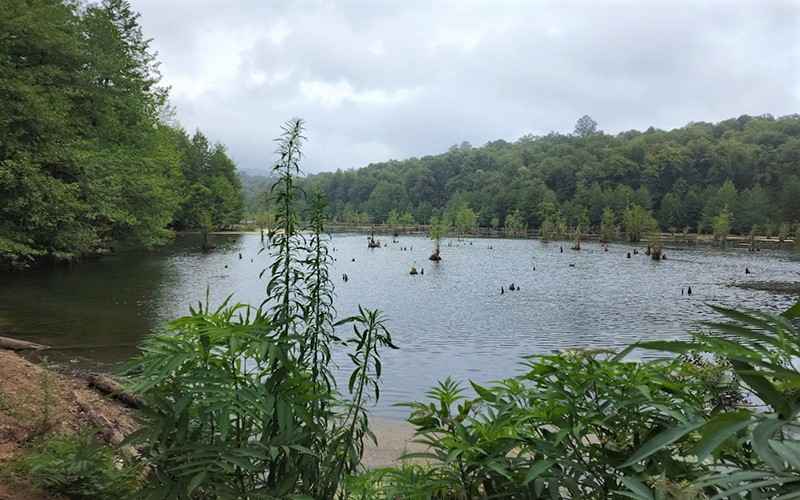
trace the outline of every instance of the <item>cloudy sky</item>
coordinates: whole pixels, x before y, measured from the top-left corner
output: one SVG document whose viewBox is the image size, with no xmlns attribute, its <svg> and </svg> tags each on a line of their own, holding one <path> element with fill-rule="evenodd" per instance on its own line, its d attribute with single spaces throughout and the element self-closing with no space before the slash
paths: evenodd
<svg viewBox="0 0 800 500">
<path fill-rule="evenodd" d="M 307 172 L 359 167 L 375 161 L 437 153 L 465 140 L 477 146 L 494 139 L 512 140 L 527 133 L 570 132 L 579 116 L 589 113 L 607 133 L 653 126 L 670 129 L 694 121 L 715 121 L 744 114 L 786 114 L 800 112 L 800 0 L 707 1 L 485 1 L 393 1 L 132 0 L 147 36 L 152 37 L 180 121 L 189 131 L 198 127 L 227 146 L 241 169 L 267 169 L 281 122 L 298 115 L 308 121 Z"/>
</svg>

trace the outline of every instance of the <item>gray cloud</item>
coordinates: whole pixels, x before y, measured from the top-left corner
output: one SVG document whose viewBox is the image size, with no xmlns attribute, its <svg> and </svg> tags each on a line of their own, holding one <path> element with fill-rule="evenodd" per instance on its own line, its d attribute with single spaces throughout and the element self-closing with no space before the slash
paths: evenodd
<svg viewBox="0 0 800 500">
<path fill-rule="evenodd" d="M 477 145 L 499 138 L 512 140 L 526 133 L 569 132 L 578 116 L 588 113 L 608 132 L 647 127 L 673 128 L 691 121 L 713 121 L 745 114 L 800 112 L 800 3 L 796 1 L 615 1 L 519 2 L 311 1 L 291 2 L 184 0 L 132 0 L 147 35 L 153 38 L 180 122 L 190 130 L 198 127 L 227 145 L 241 169 L 266 169 L 272 158 L 273 139 L 283 121 L 298 115 L 308 122 L 307 172 L 364 166 L 368 162 L 438 153 L 465 139 Z"/>
</svg>

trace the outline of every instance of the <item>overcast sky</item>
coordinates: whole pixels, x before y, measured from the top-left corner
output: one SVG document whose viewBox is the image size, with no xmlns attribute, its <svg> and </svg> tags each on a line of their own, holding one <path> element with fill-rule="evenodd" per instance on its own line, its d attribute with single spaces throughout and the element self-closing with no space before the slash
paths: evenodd
<svg viewBox="0 0 800 500">
<path fill-rule="evenodd" d="M 372 162 L 438 153 L 465 140 L 477 146 L 494 139 L 513 140 L 527 133 L 570 132 L 581 115 L 590 114 L 607 133 L 653 126 L 672 129 L 692 121 L 715 121 L 744 114 L 786 114 L 800 112 L 800 0 L 708 1 L 555 1 L 551 2 L 381 1 L 153 0 L 132 0 L 147 36 L 152 37 L 180 124 L 192 132 L 196 127 L 227 145 L 234 160 L 245 170 L 267 169 L 281 122 L 298 115 L 307 121 L 306 172 L 360 167 Z"/>
</svg>

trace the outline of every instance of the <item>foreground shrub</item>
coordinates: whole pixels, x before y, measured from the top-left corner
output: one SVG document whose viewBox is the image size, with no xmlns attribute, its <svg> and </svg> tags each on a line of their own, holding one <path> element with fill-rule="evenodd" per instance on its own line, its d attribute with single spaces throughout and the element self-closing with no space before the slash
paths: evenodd
<svg viewBox="0 0 800 500">
<path fill-rule="evenodd" d="M 632 478 L 631 494 L 643 499 L 653 498 L 654 492 L 643 484 L 653 482 L 652 476 L 631 466 L 639 457 L 658 452 L 669 442 L 700 439 L 690 454 L 695 461 L 706 464 L 711 473 L 694 481 L 692 486 L 713 493 L 715 498 L 775 498 L 786 500 L 800 497 L 800 364 L 800 330 L 796 324 L 800 316 L 800 302 L 782 314 L 756 311 L 742 311 L 719 307 L 713 307 L 728 322 L 706 322 L 707 331 L 696 335 L 691 342 L 642 342 L 638 347 L 682 353 L 691 351 L 712 354 L 727 361 L 747 394 L 750 404 L 732 411 L 718 413 L 690 428 L 672 427 L 646 444 L 624 465 L 638 472 L 640 478 Z"/>
<path fill-rule="evenodd" d="M 408 421 L 416 427 L 417 441 L 428 446 L 428 452 L 407 454 L 405 459 L 424 459 L 422 464 L 378 470 L 350 481 L 355 498 L 464 499 L 470 498 L 675 499 L 769 498 L 787 500 L 800 497 L 800 370 L 800 332 L 794 323 L 800 316 L 800 304 L 781 314 L 714 308 L 730 321 L 705 323 L 707 330 L 688 342 L 643 342 L 618 353 L 603 351 L 575 351 L 526 358 L 522 374 L 487 386 L 471 383 L 475 397 L 468 398 L 463 387 L 449 378 L 430 391 L 428 401 L 408 403 L 412 411 Z M 678 355 L 651 361 L 631 361 L 625 359 L 634 348 L 668 351 Z"/>
<path fill-rule="evenodd" d="M 135 497 L 139 487 L 140 469 L 112 448 L 100 442 L 90 433 L 73 436 L 55 436 L 42 441 L 28 451 L 12 465 L 12 471 L 29 481 L 35 486 L 52 494 L 63 495 L 76 500 L 121 500 Z"/>
<path fill-rule="evenodd" d="M 415 487 L 422 481 L 430 481 L 430 491 L 442 490 L 442 481 L 449 486 L 442 498 L 537 498 L 542 497 L 605 498 L 624 488 L 624 474 L 620 468 L 642 444 L 665 429 L 678 425 L 689 425 L 713 410 L 712 397 L 694 377 L 697 368 L 681 359 L 644 362 L 624 361 L 622 355 L 599 351 L 577 351 L 528 358 L 523 374 L 486 387 L 472 383 L 477 398 L 467 399 L 461 386 L 448 378 L 429 393 L 430 401 L 408 404 L 412 410 L 409 420 L 416 428 L 418 441 L 429 446 L 430 452 L 410 454 L 405 458 L 423 458 L 430 461 L 430 473 L 413 478 Z M 656 475 L 663 473 L 679 481 L 697 476 L 696 468 L 680 460 L 687 443 L 665 447 L 641 460 L 638 465 Z"/>
</svg>

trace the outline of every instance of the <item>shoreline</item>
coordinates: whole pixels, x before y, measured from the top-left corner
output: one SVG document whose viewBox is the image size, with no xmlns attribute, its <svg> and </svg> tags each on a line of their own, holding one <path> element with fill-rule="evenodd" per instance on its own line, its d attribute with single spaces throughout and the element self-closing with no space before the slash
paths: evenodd
<svg viewBox="0 0 800 500">
<path fill-rule="evenodd" d="M 706 247 L 718 247 L 724 249 L 747 249 L 753 241 L 760 248 L 791 251 L 797 247 L 795 239 L 790 238 L 782 240 L 776 237 L 756 236 L 752 241 L 749 235 L 728 235 L 725 246 L 719 246 L 713 235 L 701 233 L 677 233 L 661 232 L 660 236 L 665 248 Z M 395 227 L 383 225 L 349 225 L 329 224 L 326 228 L 326 232 L 332 234 L 347 233 L 368 235 L 373 234 L 400 237 L 405 236 L 428 237 L 428 226 Z M 453 239 L 507 239 L 541 241 L 553 243 L 562 242 L 572 242 L 573 238 L 549 239 L 542 239 L 539 233 L 534 231 L 524 235 L 514 234 L 509 235 L 500 230 L 494 230 L 487 228 L 481 228 L 477 233 L 447 234 L 444 238 Z M 605 243 L 627 245 L 634 247 L 647 247 L 647 241 L 629 242 L 624 239 L 603 240 L 599 234 L 588 233 L 582 236 L 582 242 Z M 260 235 L 259 228 L 251 229 L 244 225 L 241 229 L 210 231 L 209 235 Z M 175 235 L 190 234 L 200 234 L 199 231 L 178 231 Z M 672 244 L 675 247 L 665 247 Z"/>
<path fill-rule="evenodd" d="M 27 356 L 14 350 L 0 348 L 0 465 L 19 454 L 30 441 L 44 435 L 77 433 L 92 428 L 98 428 L 103 439 L 111 445 L 116 445 L 138 428 L 137 411 L 98 390 L 90 377 L 59 364 L 48 365 L 36 356 Z M 370 417 L 370 427 L 378 439 L 378 445 L 366 440 L 363 463 L 368 469 L 398 465 L 400 456 L 409 451 L 420 451 L 420 445 L 411 442 L 414 432 L 412 426 L 403 420 L 384 417 Z M 16 499 L 0 494 L 0 499 Z M 1 478 L 0 493 L 4 492 Z M 33 354 L 40 351 L 28 351 Z"/>
</svg>

